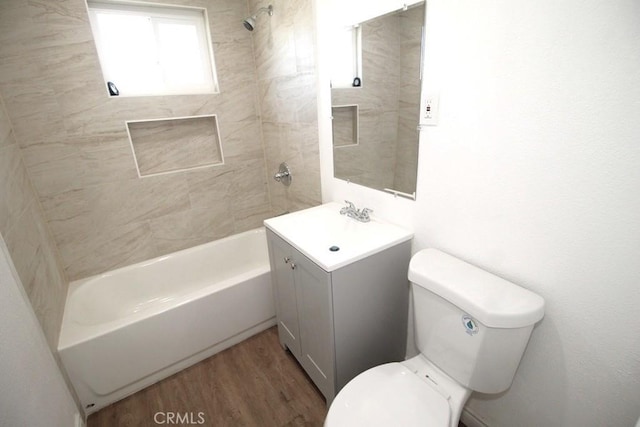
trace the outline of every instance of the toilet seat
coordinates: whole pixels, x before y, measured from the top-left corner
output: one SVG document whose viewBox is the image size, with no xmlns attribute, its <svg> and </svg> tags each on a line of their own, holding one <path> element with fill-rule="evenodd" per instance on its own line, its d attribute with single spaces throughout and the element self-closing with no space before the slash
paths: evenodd
<svg viewBox="0 0 640 427">
<path fill-rule="evenodd" d="M 325 427 L 356 426 L 368 427 L 397 425 L 405 427 L 421 426 L 440 427 L 448 427 L 450 420 L 450 408 L 447 400 L 424 380 L 400 363 L 389 363 L 369 369 L 352 380 L 341 390 L 332 403 L 324 424 Z"/>
</svg>

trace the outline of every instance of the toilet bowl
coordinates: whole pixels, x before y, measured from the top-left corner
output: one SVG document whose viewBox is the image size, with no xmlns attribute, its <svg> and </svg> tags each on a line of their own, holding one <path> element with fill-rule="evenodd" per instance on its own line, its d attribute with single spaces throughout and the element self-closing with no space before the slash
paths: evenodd
<svg viewBox="0 0 640 427">
<path fill-rule="evenodd" d="M 500 393 L 510 386 L 534 325 L 544 315 L 544 300 L 538 295 L 435 249 L 426 249 L 413 256 L 409 269 L 409 279 L 412 285 L 414 309 L 415 338 L 420 354 L 406 361 L 376 366 L 356 376 L 341 390 L 331 404 L 324 427 L 354 426 L 371 427 L 402 426 L 457 427 L 464 405 L 474 390 L 486 393 Z"/>
<path fill-rule="evenodd" d="M 347 384 L 333 401 L 325 422 L 325 427 L 346 426 L 362 427 L 389 426 L 417 427 L 432 426 L 448 426 L 454 421 L 457 426 L 458 416 L 471 391 L 454 382 L 421 355 L 403 362 L 385 364 L 370 369 L 359 375 Z"/>
</svg>

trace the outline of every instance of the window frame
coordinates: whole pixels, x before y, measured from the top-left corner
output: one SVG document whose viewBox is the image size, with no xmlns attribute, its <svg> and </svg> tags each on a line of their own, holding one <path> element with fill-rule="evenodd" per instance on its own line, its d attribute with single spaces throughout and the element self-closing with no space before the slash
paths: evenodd
<svg viewBox="0 0 640 427">
<path fill-rule="evenodd" d="M 169 5 L 154 3 L 128 2 L 101 0 L 95 1 L 87 0 L 87 8 L 92 31 L 98 55 L 105 87 L 109 97 L 135 97 L 203 94 L 216 94 L 220 92 L 210 32 L 209 20 L 206 8 L 187 6 Z M 170 86 L 165 83 L 160 91 L 142 91 L 128 94 L 122 92 L 118 95 L 111 95 L 108 90 L 107 83 L 113 81 L 117 87 L 117 82 L 110 79 L 110 67 L 104 57 L 103 47 L 103 37 L 97 19 L 97 13 L 123 13 L 131 15 L 148 17 L 151 21 L 156 49 L 159 49 L 159 41 L 158 24 L 164 22 L 189 22 L 193 24 L 196 30 L 199 47 L 200 58 L 203 65 L 203 71 L 212 79 L 203 85 L 190 85 Z"/>
<path fill-rule="evenodd" d="M 362 25 L 358 24 L 343 27 L 337 31 L 342 31 L 345 33 L 350 33 L 350 41 L 351 51 L 350 60 L 351 62 L 349 67 L 352 75 L 349 80 L 336 79 L 332 68 L 331 82 L 331 87 L 337 89 L 354 88 L 353 83 L 353 82 L 356 77 L 360 79 L 362 85 L 354 87 L 358 88 L 362 86 L 363 75 L 362 58 Z M 347 73 L 341 73 L 344 77 Z M 331 68 L 336 67 L 333 64 Z"/>
</svg>

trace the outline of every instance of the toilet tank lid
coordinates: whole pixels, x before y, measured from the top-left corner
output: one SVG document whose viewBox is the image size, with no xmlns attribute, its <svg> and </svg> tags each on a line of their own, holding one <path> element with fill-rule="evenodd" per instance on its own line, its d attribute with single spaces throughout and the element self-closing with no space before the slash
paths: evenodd
<svg viewBox="0 0 640 427">
<path fill-rule="evenodd" d="M 536 294 L 515 284 L 433 248 L 418 251 L 411 259 L 409 269 L 409 280 L 413 283 L 431 291 L 455 305 L 488 327 L 501 328 L 517 328 L 532 325 L 544 317 L 544 299 Z"/>
</svg>

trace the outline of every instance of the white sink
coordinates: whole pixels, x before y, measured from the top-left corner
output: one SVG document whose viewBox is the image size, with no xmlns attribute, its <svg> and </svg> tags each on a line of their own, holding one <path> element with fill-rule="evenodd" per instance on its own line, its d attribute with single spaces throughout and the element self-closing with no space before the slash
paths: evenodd
<svg viewBox="0 0 640 427">
<path fill-rule="evenodd" d="M 413 233 L 398 226 L 380 220 L 372 215 L 370 222 L 364 223 L 340 214 L 340 210 L 344 205 L 332 202 L 326 204 L 270 219 L 264 221 L 265 226 L 274 232 L 309 258 L 324 270 L 330 272 L 412 238 Z M 331 247 L 338 247 L 337 251 L 330 250 Z"/>
</svg>

